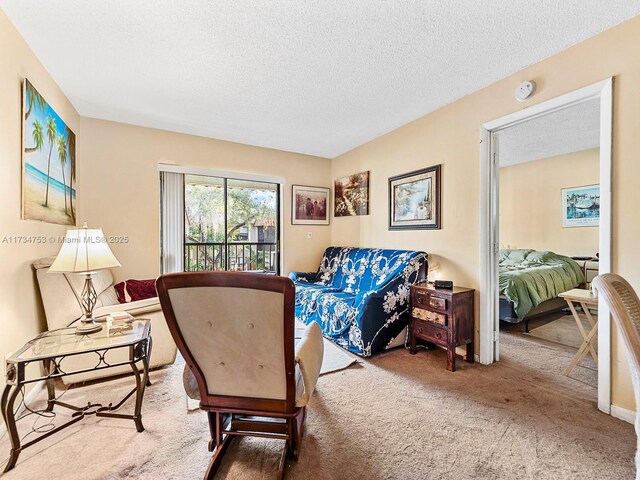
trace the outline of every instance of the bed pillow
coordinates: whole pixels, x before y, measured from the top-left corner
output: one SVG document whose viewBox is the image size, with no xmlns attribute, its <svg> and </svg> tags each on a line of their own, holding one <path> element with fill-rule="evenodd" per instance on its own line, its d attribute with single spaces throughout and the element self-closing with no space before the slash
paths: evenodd
<svg viewBox="0 0 640 480">
<path fill-rule="evenodd" d="M 122 304 L 155 297 L 157 296 L 155 285 L 156 279 L 140 280 L 130 279 L 114 285 L 114 287 L 118 301 Z"/>
</svg>

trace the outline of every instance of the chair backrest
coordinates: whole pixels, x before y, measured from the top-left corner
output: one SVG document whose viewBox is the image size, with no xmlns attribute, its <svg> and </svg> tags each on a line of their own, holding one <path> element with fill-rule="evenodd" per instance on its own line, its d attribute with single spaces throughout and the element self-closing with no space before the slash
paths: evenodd
<svg viewBox="0 0 640 480">
<path fill-rule="evenodd" d="M 294 309 L 295 295 L 293 282 L 287 278 L 267 275 L 236 272 L 197 272 L 162 275 L 157 281 L 158 295 L 171 333 L 181 353 L 196 378 L 200 392 L 201 406 L 215 408 L 230 408 L 288 413 L 295 411 Z"/>
<path fill-rule="evenodd" d="M 633 371 L 636 376 L 640 374 L 640 299 L 629 283 L 619 275 L 608 273 L 596 277 L 592 282 L 593 287 L 597 290 L 599 298 L 603 298 L 610 309 L 613 316 L 621 332 L 629 353 Z M 636 400 L 640 402 L 640 398 Z"/>
</svg>

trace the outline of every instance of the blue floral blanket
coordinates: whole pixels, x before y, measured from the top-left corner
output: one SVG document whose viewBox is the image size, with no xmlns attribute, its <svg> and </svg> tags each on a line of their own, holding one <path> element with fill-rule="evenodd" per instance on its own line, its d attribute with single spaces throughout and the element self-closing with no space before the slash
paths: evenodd
<svg viewBox="0 0 640 480">
<path fill-rule="evenodd" d="M 417 251 L 339 247 L 330 247 L 324 253 L 318 271 L 313 273 L 294 272 L 289 275 L 296 285 L 296 318 L 307 325 L 314 320 L 319 324 L 325 337 L 342 347 L 361 356 L 369 356 L 385 348 L 403 329 L 408 324 L 409 286 L 426 278 L 427 253 Z"/>
</svg>

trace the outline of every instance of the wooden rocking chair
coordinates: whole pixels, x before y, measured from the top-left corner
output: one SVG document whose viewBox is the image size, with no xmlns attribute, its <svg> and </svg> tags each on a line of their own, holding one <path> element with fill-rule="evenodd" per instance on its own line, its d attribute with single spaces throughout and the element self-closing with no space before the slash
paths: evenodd
<svg viewBox="0 0 640 480">
<path fill-rule="evenodd" d="M 323 359 L 323 342 L 320 328 L 314 322 L 307 328 L 298 344 L 294 347 L 294 286 L 291 280 L 281 277 L 244 273 L 197 272 L 162 275 L 157 282 L 158 295 L 171 333 L 181 353 L 196 379 L 200 396 L 200 408 L 207 412 L 211 437 L 208 450 L 214 453 L 205 475 L 206 480 L 213 478 L 232 439 L 236 436 L 253 436 L 286 440 L 279 466 L 279 476 L 283 479 L 287 456 L 297 460 L 299 454 L 307 403 L 316 385 Z"/>
</svg>

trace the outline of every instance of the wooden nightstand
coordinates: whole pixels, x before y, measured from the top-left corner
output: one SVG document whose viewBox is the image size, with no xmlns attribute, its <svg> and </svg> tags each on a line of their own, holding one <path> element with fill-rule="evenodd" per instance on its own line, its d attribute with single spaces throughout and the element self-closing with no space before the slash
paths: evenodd
<svg viewBox="0 0 640 480">
<path fill-rule="evenodd" d="M 465 360 L 470 363 L 474 363 L 474 289 L 462 287 L 455 287 L 451 289 L 437 289 L 429 284 L 423 283 L 411 286 L 410 307 L 411 315 L 409 329 L 409 342 L 411 355 L 416 353 L 416 340 L 422 340 L 443 347 L 447 349 L 447 370 L 455 371 L 456 346 L 466 346 Z"/>
</svg>

